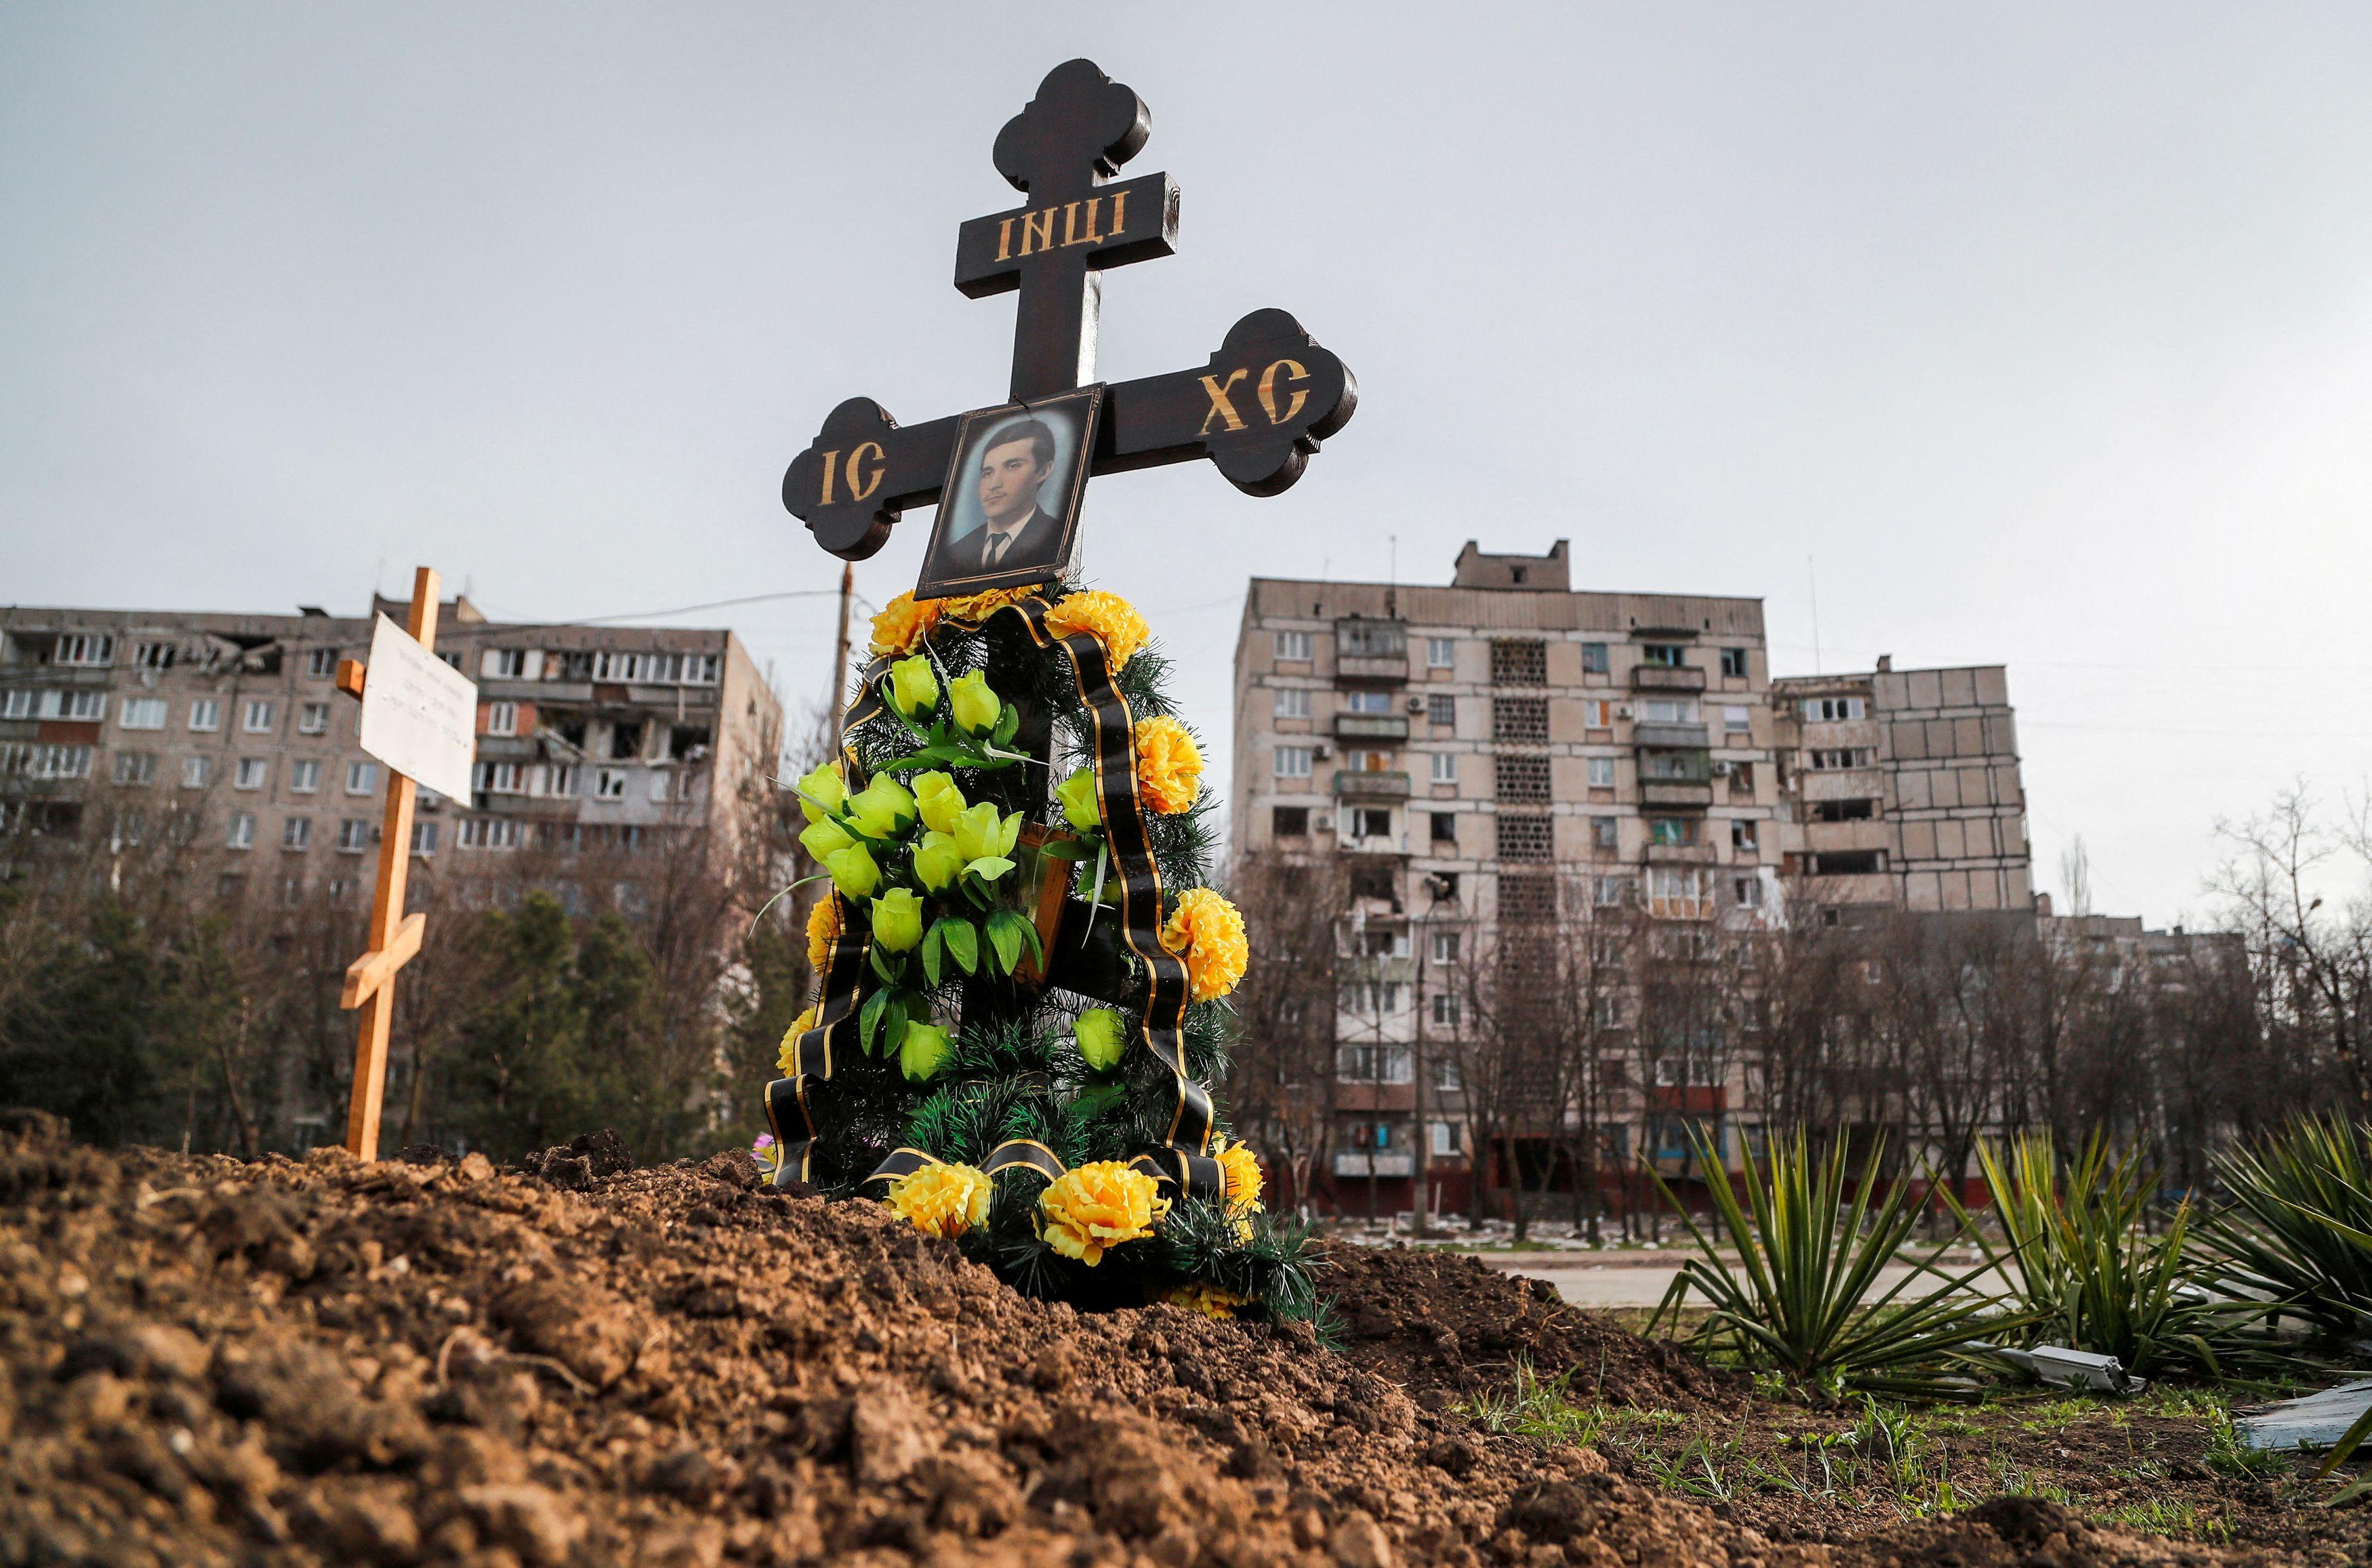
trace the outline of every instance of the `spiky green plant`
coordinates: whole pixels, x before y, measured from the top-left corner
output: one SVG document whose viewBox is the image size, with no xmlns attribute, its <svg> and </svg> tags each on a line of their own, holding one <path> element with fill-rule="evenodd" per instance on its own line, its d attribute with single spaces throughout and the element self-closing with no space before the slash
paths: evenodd
<svg viewBox="0 0 2372 1568">
<path fill-rule="evenodd" d="M 1742 1205 L 1711 1142 L 1692 1130 L 1700 1167 L 1715 1174 L 1708 1183 L 1719 1233 L 1739 1256 L 1735 1269 L 1658 1174 L 1655 1178 L 1700 1253 L 1687 1261 L 1650 1322 L 1650 1332 L 1694 1290 L 1712 1308 L 1692 1337 L 1705 1348 L 1751 1367 L 1774 1369 L 1805 1385 L 1923 1398 L 1954 1397 L 1967 1390 L 1947 1369 L 1955 1348 L 2019 1320 L 1994 1317 L 1992 1301 L 1962 1292 L 1982 1268 L 1954 1279 L 1932 1269 L 1936 1258 L 1961 1239 L 1957 1235 L 1940 1245 L 1915 1272 L 1869 1300 L 1881 1272 L 1921 1217 L 1907 1182 L 1878 1190 L 1881 1144 L 1873 1147 L 1849 1195 L 1843 1141 L 1815 1156 L 1802 1130 L 1773 1144 L 1765 1164 L 1745 1156 Z"/>
<path fill-rule="evenodd" d="M 1998 1270 L 2029 1321 L 2006 1335 L 2015 1344 L 2046 1342 L 2116 1357 L 2131 1372 L 2156 1376 L 2176 1367 L 2222 1378 L 2241 1366 L 2268 1370 L 2281 1360 L 2264 1321 L 2270 1307 L 2210 1291 L 2203 1259 L 2191 1236 L 2192 1212 L 2187 1200 L 2178 1205 L 2162 1234 L 2151 1235 L 2142 1226 L 2157 1179 L 2136 1152 L 2115 1156 L 2098 1134 L 2064 1171 L 2051 1135 L 2034 1132 L 2013 1139 L 2007 1153 L 1982 1141 L 1977 1153 L 2002 1234 L 1999 1242 L 1982 1233 L 1954 1194 L 1944 1195 L 1992 1268 Z"/>
<path fill-rule="evenodd" d="M 2231 1205 L 2206 1222 L 2205 1237 L 2222 1255 L 2220 1273 L 2227 1284 L 2281 1301 L 2284 1309 L 2338 1337 L 2372 1333 L 2372 1124 L 2352 1124 L 2336 1116 L 2304 1116 L 2271 1136 L 2235 1146 L 2215 1158 L 2215 1168 Z"/>
</svg>

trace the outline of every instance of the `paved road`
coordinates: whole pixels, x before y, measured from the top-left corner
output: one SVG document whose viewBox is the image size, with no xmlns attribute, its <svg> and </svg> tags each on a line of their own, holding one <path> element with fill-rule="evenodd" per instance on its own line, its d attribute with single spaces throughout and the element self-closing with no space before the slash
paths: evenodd
<svg viewBox="0 0 2372 1568">
<path fill-rule="evenodd" d="M 1654 1307 L 1659 1304 L 1685 1260 L 1678 1254 L 1653 1255 L 1625 1254 L 1612 1258 L 1576 1253 L 1480 1254 L 1485 1263 L 1522 1275 L 1544 1279 L 1555 1285 L 1566 1301 L 1592 1307 Z M 1881 1271 L 1870 1295 L 1878 1296 L 1916 1272 L 1908 1265 L 1892 1265 Z M 1996 1293 L 2006 1288 L 1997 1275 L 1988 1274 L 1972 1281 L 1972 1288 Z M 1702 1298 L 1692 1295 L 1692 1304 L 1702 1305 Z"/>
</svg>

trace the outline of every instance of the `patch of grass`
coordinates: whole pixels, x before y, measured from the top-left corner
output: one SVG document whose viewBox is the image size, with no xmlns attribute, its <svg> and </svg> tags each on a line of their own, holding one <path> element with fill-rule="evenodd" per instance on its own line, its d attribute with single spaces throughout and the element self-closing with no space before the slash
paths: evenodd
<svg viewBox="0 0 2372 1568">
<path fill-rule="evenodd" d="M 2227 1411 L 2217 1411 L 2208 1417 L 2209 1444 L 2203 1460 L 2209 1468 L 2232 1478 L 2263 1478 L 2287 1469 L 2286 1457 L 2275 1450 L 2251 1448 L 2241 1442 Z"/>
<path fill-rule="evenodd" d="M 1512 1388 L 1502 1394 L 1480 1393 L 1459 1406 L 1459 1412 L 1487 1432 L 1503 1435 L 1519 1435 L 1546 1443 L 1587 1445 L 1596 1440 L 1611 1414 L 1604 1406 L 1577 1404 L 1570 1397 L 1571 1370 L 1554 1379 L 1541 1380 L 1528 1358 L 1517 1360 Z"/>
<path fill-rule="evenodd" d="M 2234 1532 L 2229 1520 L 2212 1514 L 2202 1514 L 2191 1501 L 2154 1499 L 2142 1503 L 2120 1505 L 2092 1511 L 2092 1518 L 2152 1534 L 2177 1536 L 2220 1542 L 2231 1541 Z"/>
</svg>

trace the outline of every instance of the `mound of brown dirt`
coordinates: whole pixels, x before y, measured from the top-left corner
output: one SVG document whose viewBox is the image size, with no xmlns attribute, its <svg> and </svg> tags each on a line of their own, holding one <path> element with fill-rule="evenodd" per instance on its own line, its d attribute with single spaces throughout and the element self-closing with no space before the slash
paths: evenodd
<svg viewBox="0 0 2372 1568">
<path fill-rule="evenodd" d="M 1339 1245 L 1324 1249 L 1322 1286 L 1342 1316 L 1346 1354 L 1355 1364 L 1401 1385 L 1427 1404 L 1508 1384 L 1520 1365 L 1544 1380 L 1567 1376 L 1576 1400 L 1694 1411 L 1742 1404 L 1749 1398 L 1750 1382 L 1733 1374 L 1713 1371 L 1668 1342 L 1644 1339 L 1564 1301 L 1552 1283 L 1506 1273 L 1471 1257 L 1399 1247 L 1384 1250 Z"/>
<path fill-rule="evenodd" d="M 0 1147 L 0 1564 L 1132 1564 L 1648 1563 L 1732 1567 L 1904 1560 L 2080 1564 L 2173 1559 L 2078 1527 L 1959 1525 L 1859 1547 L 1783 1546 L 1608 1472 L 1598 1454 L 1483 1437 L 1299 1332 L 1267 1332 L 1159 1307 L 1093 1318 L 1026 1300 L 874 1206 L 760 1191 L 746 1155 L 596 1178 L 583 1193 L 468 1160 L 359 1167 L 335 1153 L 256 1163 L 70 1148 L 36 1129 Z"/>
</svg>

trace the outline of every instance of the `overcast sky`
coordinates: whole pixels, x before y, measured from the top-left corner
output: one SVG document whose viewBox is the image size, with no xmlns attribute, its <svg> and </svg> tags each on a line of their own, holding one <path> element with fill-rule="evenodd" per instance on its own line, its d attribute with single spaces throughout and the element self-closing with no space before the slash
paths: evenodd
<svg viewBox="0 0 2372 1568">
<path fill-rule="evenodd" d="M 1465 539 L 1516 552 L 1574 540 L 1576 587 L 1761 596 L 1777 672 L 2002 662 L 2018 711 L 2040 887 L 2079 832 L 2091 849 L 2096 906 L 2165 921 L 2206 914 L 2214 827 L 2302 776 L 2333 799 L 2372 765 L 2372 7 L 1629 6 L 256 6 L 0 7 L 0 600 L 100 606 L 354 612 L 424 561 L 499 619 L 606 616 L 833 585 L 837 567 L 779 507 L 780 471 L 837 401 L 865 392 L 909 422 L 997 401 L 1006 385 L 1012 300 L 966 301 L 948 283 L 958 223 L 1015 203 L 988 157 L 994 135 L 1053 64 L 1086 53 L 1152 106 L 1155 135 L 1131 172 L 1170 171 L 1184 190 L 1179 256 L 1110 275 L 1101 370 L 1114 380 L 1199 364 L 1245 310 L 1285 307 L 1356 371 L 1361 411 L 1285 497 L 1249 500 L 1202 463 L 1098 481 L 1085 510 L 1090 575 L 1138 600 L 1180 661 L 1190 718 L 1224 750 L 1229 662 L 1248 572 L 1436 582 Z M 830 601 L 818 597 L 673 618 L 738 628 L 794 703 L 821 698 L 830 657 Z M 913 512 L 856 581 L 874 604 L 912 585 L 930 519 Z"/>
</svg>

